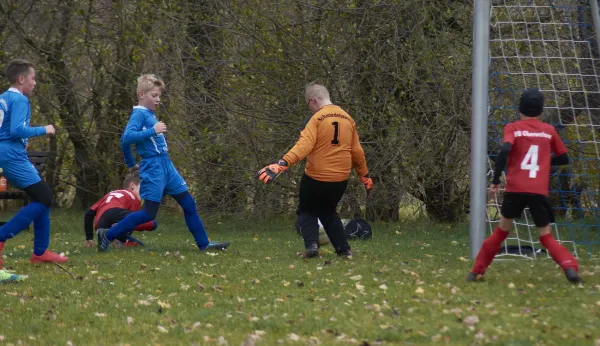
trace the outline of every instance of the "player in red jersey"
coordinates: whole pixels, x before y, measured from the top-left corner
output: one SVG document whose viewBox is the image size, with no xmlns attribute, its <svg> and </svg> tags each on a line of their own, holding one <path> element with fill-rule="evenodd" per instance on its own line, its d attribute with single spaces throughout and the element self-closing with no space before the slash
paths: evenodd
<svg viewBox="0 0 600 346">
<path fill-rule="evenodd" d="M 549 199 L 549 178 L 551 165 L 566 165 L 569 161 L 567 149 L 553 126 L 543 122 L 536 118 L 543 113 L 544 95 L 537 89 L 528 89 L 521 95 L 519 109 L 521 119 L 505 126 L 503 147 L 497 158 L 494 177 L 489 189 L 490 195 L 499 192 L 500 177 L 505 167 L 508 157 L 508 169 L 506 181 L 506 189 L 501 210 L 501 219 L 493 234 L 484 241 L 475 261 L 474 267 L 467 277 L 467 281 L 477 281 L 482 279 L 485 272 L 500 249 L 501 244 L 507 237 L 512 227 L 513 219 L 519 217 L 524 209 L 528 206 L 538 231 L 540 243 L 549 250 L 551 257 L 563 270 L 568 280 L 574 283 L 584 282 L 578 274 L 578 262 L 567 249 L 556 241 L 551 233 L 550 223 L 555 222 Z"/>
<path fill-rule="evenodd" d="M 93 234 L 94 229 L 109 228 L 114 224 L 125 218 L 129 214 L 141 210 L 141 201 L 139 192 L 140 188 L 140 178 L 136 175 L 128 175 L 123 183 L 123 189 L 112 191 L 106 195 L 92 206 L 85 215 L 84 224 L 86 236 L 85 247 L 94 247 Z M 140 241 L 131 236 L 130 232 L 120 239 L 115 239 L 127 247 L 136 246 L 144 246 Z M 157 225 L 156 221 L 151 221 L 137 226 L 135 231 L 152 231 L 156 229 Z"/>
</svg>

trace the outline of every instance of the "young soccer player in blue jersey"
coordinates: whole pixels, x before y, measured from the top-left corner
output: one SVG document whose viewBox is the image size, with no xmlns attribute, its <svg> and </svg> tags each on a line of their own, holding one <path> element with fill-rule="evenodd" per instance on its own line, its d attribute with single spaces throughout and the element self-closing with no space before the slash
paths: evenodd
<svg viewBox="0 0 600 346">
<path fill-rule="evenodd" d="M 155 219 L 163 196 L 167 194 L 171 196 L 179 203 L 183 210 L 186 223 L 200 250 L 215 249 L 224 249 L 229 246 L 229 242 L 210 242 L 201 220 L 197 213 L 195 200 L 189 192 L 186 183 L 175 168 L 168 155 L 168 149 L 164 134 L 168 129 L 162 121 L 158 121 L 154 113 L 160 102 L 160 98 L 165 86 L 163 81 L 151 74 L 146 74 L 138 78 L 137 94 L 139 103 L 132 111 L 128 124 L 121 138 L 121 144 L 126 164 L 131 171 L 138 169 L 141 180 L 140 195 L 145 202 L 142 210 L 130 214 L 110 229 L 97 229 L 98 251 L 106 252 L 113 240 L 122 236 L 139 225 Z M 137 154 L 142 158 L 139 168 L 130 148 L 135 143 Z"/>
<path fill-rule="evenodd" d="M 48 250 L 50 238 L 50 226 L 49 209 L 51 205 L 52 197 L 51 189 L 41 178 L 39 174 L 29 160 L 27 154 L 28 138 L 46 135 L 55 135 L 53 124 L 39 127 L 30 127 L 30 118 L 31 112 L 29 98 L 36 84 L 36 77 L 34 65 L 26 60 L 18 59 L 9 62 L 4 72 L 11 86 L 8 90 L 0 95 L 0 166 L 4 175 L 10 184 L 25 191 L 33 201 L 19 211 L 13 218 L 0 228 L 0 282 L 7 280 L 12 281 L 19 280 L 18 276 L 10 275 L 3 271 L 2 252 L 6 241 L 28 227 L 33 221 L 34 229 L 34 249 L 31 259 L 31 263 L 49 262 L 64 263 L 69 259 Z"/>
</svg>

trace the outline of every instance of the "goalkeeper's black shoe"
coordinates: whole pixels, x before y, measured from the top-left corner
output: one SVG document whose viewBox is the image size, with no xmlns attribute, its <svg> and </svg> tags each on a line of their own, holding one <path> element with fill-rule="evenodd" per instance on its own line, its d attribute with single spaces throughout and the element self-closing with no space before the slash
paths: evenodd
<svg viewBox="0 0 600 346">
<path fill-rule="evenodd" d="M 470 272 L 467 277 L 466 280 L 468 282 L 474 282 L 483 281 L 483 275 L 478 273 Z"/>
<path fill-rule="evenodd" d="M 211 241 L 205 248 L 201 249 L 202 251 L 211 250 L 223 250 L 227 249 L 230 244 L 230 242 L 221 242 Z"/>
<path fill-rule="evenodd" d="M 343 251 L 337 252 L 337 255 L 342 257 L 351 258 L 353 255 L 352 251 L 349 249 Z"/>
<path fill-rule="evenodd" d="M 572 268 L 567 268 L 565 271 L 565 275 L 568 281 L 575 284 L 582 283 L 583 283 L 583 280 L 576 271 Z"/>
<path fill-rule="evenodd" d="M 318 256 L 319 252 L 319 247 L 317 243 L 313 243 L 307 247 L 306 250 L 304 257 L 308 258 L 312 258 Z"/>
</svg>

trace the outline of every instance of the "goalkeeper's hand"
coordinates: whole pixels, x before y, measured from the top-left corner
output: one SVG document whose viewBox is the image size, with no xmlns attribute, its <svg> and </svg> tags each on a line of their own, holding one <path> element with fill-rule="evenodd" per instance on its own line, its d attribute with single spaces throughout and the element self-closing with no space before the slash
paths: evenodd
<svg viewBox="0 0 600 346">
<path fill-rule="evenodd" d="M 276 179 L 279 175 L 288 169 L 289 167 L 288 163 L 285 160 L 281 159 L 276 163 L 271 164 L 261 169 L 257 174 L 259 180 L 266 184 Z"/>
<path fill-rule="evenodd" d="M 367 175 L 363 176 L 365 177 L 360 177 L 361 184 L 362 183 L 365 187 L 368 195 L 369 193 L 370 195 L 371 190 L 373 187 L 373 180 Z"/>
</svg>

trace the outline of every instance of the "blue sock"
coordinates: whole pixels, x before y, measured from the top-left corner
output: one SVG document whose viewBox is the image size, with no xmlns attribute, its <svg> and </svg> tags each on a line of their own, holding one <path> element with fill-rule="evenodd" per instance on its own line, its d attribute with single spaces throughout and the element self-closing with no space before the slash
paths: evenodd
<svg viewBox="0 0 600 346">
<path fill-rule="evenodd" d="M 205 249 L 208 245 L 209 242 L 208 237 L 202 222 L 197 212 L 196 208 L 196 204 L 193 198 L 189 192 L 185 192 L 184 194 L 177 195 L 176 199 L 182 208 L 183 208 L 185 220 L 189 230 L 192 234 L 196 242 L 197 246 L 201 249 Z"/>
<path fill-rule="evenodd" d="M 48 209 L 46 206 L 38 202 L 32 202 L 23 208 L 12 218 L 3 226 L 0 229 L 0 242 L 4 242 L 8 239 L 12 238 L 18 234 L 21 231 L 28 228 L 32 221 L 36 219 Z"/>
<path fill-rule="evenodd" d="M 46 208 L 44 212 L 37 217 L 37 218 L 33 220 L 34 228 L 34 254 L 38 256 L 42 255 L 47 249 L 49 245 L 50 239 L 50 208 Z"/>
<path fill-rule="evenodd" d="M 153 220 L 153 218 L 144 210 L 132 213 L 128 215 L 122 220 L 114 226 L 110 228 L 106 234 L 106 238 L 110 241 L 127 235 L 127 233 L 135 229 L 139 225 Z"/>
</svg>

